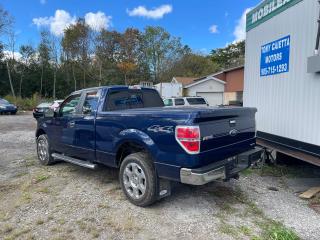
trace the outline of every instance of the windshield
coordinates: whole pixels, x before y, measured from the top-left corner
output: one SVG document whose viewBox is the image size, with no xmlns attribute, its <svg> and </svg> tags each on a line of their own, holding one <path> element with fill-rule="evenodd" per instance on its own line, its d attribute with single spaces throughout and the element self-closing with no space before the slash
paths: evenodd
<svg viewBox="0 0 320 240">
<path fill-rule="evenodd" d="M 49 107 L 53 104 L 51 103 L 42 103 L 37 106 L 39 108 L 44 108 Z"/>
<path fill-rule="evenodd" d="M 191 105 L 205 105 L 207 104 L 205 100 L 202 98 L 187 98 L 188 103 Z"/>
<path fill-rule="evenodd" d="M 0 104 L 9 104 L 9 102 L 8 101 L 4 99 L 0 99 Z"/>
</svg>

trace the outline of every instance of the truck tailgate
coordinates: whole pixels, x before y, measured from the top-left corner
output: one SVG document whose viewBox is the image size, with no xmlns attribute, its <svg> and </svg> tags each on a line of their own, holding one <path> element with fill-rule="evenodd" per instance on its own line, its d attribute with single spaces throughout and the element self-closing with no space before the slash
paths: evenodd
<svg viewBox="0 0 320 240">
<path fill-rule="evenodd" d="M 226 107 L 228 108 L 223 108 L 209 109 L 205 111 L 199 111 L 195 119 L 194 118 L 194 123 L 199 124 L 201 136 L 201 144 L 200 146 L 201 152 L 204 152 L 217 149 L 217 150 L 226 147 L 231 146 L 237 143 L 244 142 L 255 137 L 255 118 L 256 108 L 239 108 L 241 107 L 232 108 Z"/>
</svg>

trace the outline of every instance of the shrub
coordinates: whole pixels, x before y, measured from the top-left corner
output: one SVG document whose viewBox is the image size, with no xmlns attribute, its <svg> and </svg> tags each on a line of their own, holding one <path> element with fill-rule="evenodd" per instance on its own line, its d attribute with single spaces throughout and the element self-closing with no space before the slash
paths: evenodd
<svg viewBox="0 0 320 240">
<path fill-rule="evenodd" d="M 53 100 L 51 99 L 43 99 L 36 93 L 30 98 L 24 98 L 18 97 L 14 98 L 13 96 L 9 95 L 8 95 L 3 98 L 7 100 L 11 103 L 12 103 L 19 107 L 17 108 L 20 110 L 27 110 L 25 111 L 31 110 L 35 107 L 42 102 L 50 102 Z"/>
</svg>

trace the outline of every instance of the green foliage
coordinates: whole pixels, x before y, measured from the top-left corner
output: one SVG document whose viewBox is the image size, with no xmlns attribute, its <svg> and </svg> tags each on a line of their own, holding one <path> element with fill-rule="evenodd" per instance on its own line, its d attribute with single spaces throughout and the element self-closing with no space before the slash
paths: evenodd
<svg viewBox="0 0 320 240">
<path fill-rule="evenodd" d="M 220 48 L 212 50 L 210 56 L 212 61 L 218 64 L 221 68 L 225 69 L 239 66 L 244 64 L 245 50 L 245 41 L 241 41 L 236 43 L 231 44 L 224 48 Z"/>
<path fill-rule="evenodd" d="M 34 93 L 32 97 L 30 98 L 24 98 L 18 97 L 14 98 L 13 96 L 9 95 L 8 95 L 3 98 L 14 104 L 17 106 L 18 106 L 19 110 L 31 110 L 39 104 L 39 103 L 44 102 L 50 102 L 53 100 L 51 99 L 41 99 L 37 93 Z"/>
<path fill-rule="evenodd" d="M 263 238 L 265 240 L 298 240 L 300 239 L 296 233 L 290 229 L 286 228 L 283 224 L 275 221 L 272 221 L 264 227 Z"/>
<path fill-rule="evenodd" d="M 165 79 L 171 80 L 173 76 L 195 77 L 199 77 L 211 74 L 218 71 L 220 69 L 218 65 L 214 62 L 210 60 L 211 59 L 207 56 L 200 55 L 193 53 L 189 53 L 184 55 L 181 59 L 175 62 L 169 70 L 164 73 Z"/>
</svg>

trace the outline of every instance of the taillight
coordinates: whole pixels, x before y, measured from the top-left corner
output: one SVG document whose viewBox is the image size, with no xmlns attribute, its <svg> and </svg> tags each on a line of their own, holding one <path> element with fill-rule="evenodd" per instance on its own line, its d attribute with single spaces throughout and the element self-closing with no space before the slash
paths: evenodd
<svg viewBox="0 0 320 240">
<path fill-rule="evenodd" d="M 196 154 L 200 152 L 200 131 L 199 126 L 177 126 L 175 132 L 175 136 L 177 141 L 186 152 L 190 154 Z"/>
</svg>

